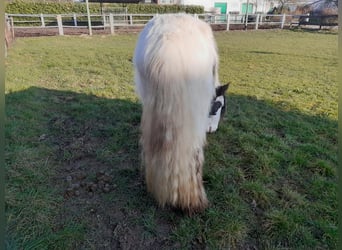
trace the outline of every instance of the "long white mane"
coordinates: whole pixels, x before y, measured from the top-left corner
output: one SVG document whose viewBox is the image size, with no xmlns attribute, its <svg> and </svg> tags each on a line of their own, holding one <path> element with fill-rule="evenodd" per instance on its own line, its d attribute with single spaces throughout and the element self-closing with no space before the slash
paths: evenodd
<svg viewBox="0 0 342 250">
<path fill-rule="evenodd" d="M 215 93 L 215 87 L 219 85 L 218 78 L 218 58 L 216 44 L 210 26 L 202 21 L 185 14 L 165 14 L 154 18 L 145 26 L 138 39 L 134 56 L 135 77 L 136 89 L 143 106 L 143 112 L 141 120 L 141 129 L 142 133 L 141 140 L 146 182 L 148 191 L 152 193 L 161 206 L 168 204 L 190 212 L 204 209 L 208 204 L 202 181 L 203 149 L 206 139 L 207 122 L 211 101 Z"/>
</svg>

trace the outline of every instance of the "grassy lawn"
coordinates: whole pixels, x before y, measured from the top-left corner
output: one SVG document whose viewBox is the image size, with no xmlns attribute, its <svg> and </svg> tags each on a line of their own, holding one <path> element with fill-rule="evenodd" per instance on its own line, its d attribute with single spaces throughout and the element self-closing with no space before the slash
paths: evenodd
<svg viewBox="0 0 342 250">
<path fill-rule="evenodd" d="M 216 33 L 220 57 L 220 79 L 222 83 L 230 82 L 227 113 L 217 132 L 209 135 L 205 155 L 204 178 L 210 206 L 204 213 L 189 217 L 168 208 L 158 208 L 145 189 L 140 173 L 139 127 L 141 107 L 134 92 L 132 58 L 137 35 L 78 37 L 50 37 L 17 39 L 6 60 L 6 180 L 7 248 L 13 249 L 205 249 L 337 249 L 337 34 L 294 31 L 251 31 L 241 32 Z"/>
</svg>

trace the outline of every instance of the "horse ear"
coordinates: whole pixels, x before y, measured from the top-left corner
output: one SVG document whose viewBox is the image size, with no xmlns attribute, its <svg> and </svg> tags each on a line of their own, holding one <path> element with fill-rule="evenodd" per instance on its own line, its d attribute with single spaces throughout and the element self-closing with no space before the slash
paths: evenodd
<svg viewBox="0 0 342 250">
<path fill-rule="evenodd" d="M 216 96 L 223 96 L 227 90 L 230 84 L 231 83 L 227 83 L 227 84 L 219 86 L 216 88 Z"/>
</svg>

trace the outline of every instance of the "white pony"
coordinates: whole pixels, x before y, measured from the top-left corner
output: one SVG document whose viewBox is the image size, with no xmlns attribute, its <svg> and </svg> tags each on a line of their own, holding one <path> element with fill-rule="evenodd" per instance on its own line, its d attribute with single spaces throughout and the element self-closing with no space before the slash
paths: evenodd
<svg viewBox="0 0 342 250">
<path fill-rule="evenodd" d="M 145 177 L 147 189 L 155 198 L 161 206 L 168 204 L 189 213 L 200 211 L 207 207 L 208 202 L 202 181 L 202 167 L 204 159 L 203 150 L 206 140 L 206 132 L 208 128 L 208 118 L 211 104 L 215 95 L 215 88 L 219 86 L 218 75 L 218 58 L 216 44 L 210 26 L 204 22 L 186 14 L 165 14 L 156 17 L 149 21 L 139 36 L 134 55 L 134 59 L 136 91 L 142 103 L 143 109 L 141 121 L 141 135 L 142 154 L 145 170 Z"/>
</svg>

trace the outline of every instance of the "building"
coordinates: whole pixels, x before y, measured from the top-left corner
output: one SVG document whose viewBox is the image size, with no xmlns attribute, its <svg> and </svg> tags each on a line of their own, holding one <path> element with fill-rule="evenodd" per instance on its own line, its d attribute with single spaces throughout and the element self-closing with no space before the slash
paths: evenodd
<svg viewBox="0 0 342 250">
<path fill-rule="evenodd" d="M 221 0 L 223 1 L 217 0 L 158 0 L 158 4 L 172 4 L 195 5 L 203 5 L 206 12 L 217 12 L 223 14 L 232 13 L 241 14 L 245 14 L 247 10 L 249 13 L 266 13 L 274 7 L 277 6 L 278 1 L 266 0 L 249 0 L 248 9 L 247 6 L 247 0 Z"/>
</svg>

